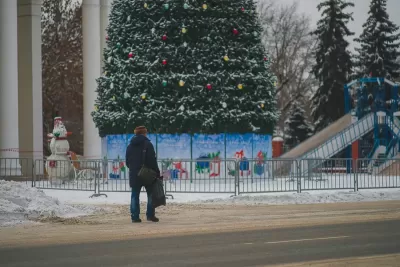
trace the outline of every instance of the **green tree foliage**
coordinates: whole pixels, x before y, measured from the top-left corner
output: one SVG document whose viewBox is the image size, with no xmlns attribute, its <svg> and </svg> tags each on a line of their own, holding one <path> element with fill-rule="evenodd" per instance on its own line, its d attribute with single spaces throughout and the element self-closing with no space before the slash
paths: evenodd
<svg viewBox="0 0 400 267">
<path fill-rule="evenodd" d="M 363 31 L 359 38 L 354 40 L 360 44 L 360 48 L 356 48 L 357 53 L 358 51 L 357 63 L 361 75 L 370 75 L 374 77 L 387 77 L 388 75 L 392 78 L 398 78 L 400 73 L 400 64 L 396 61 L 400 54 L 400 38 L 399 27 L 390 20 L 387 11 L 387 0 L 372 0 L 370 4 L 369 16 L 367 20 L 363 25 Z"/>
<path fill-rule="evenodd" d="M 285 122 L 285 143 L 292 147 L 297 145 L 304 141 L 311 136 L 312 132 L 312 128 L 307 120 L 303 102 L 297 100 L 293 100 L 289 113 L 289 117 Z"/>
<path fill-rule="evenodd" d="M 315 125 L 315 131 L 319 131 L 338 119 L 344 115 L 344 85 L 347 81 L 352 69 L 352 63 L 350 54 L 347 49 L 349 45 L 345 38 L 354 34 L 348 30 L 347 24 L 352 18 L 352 14 L 344 11 L 349 7 L 353 7 L 354 4 L 344 0 L 325 0 L 318 5 L 318 10 L 322 13 L 322 17 L 318 22 L 317 30 L 313 33 L 318 37 L 319 42 L 316 51 L 316 63 L 313 68 L 313 72 L 319 83 L 318 88 L 312 99 L 313 105 L 313 110 L 312 112 Z"/>
<path fill-rule="evenodd" d="M 98 80 L 98 95 L 93 118 L 101 136 L 131 132 L 138 125 L 145 125 L 153 132 L 174 133 L 197 132 L 207 133 L 236 132 L 242 133 L 247 132 L 272 133 L 277 117 L 275 95 L 275 77 L 270 71 L 270 62 L 261 42 L 261 27 L 258 22 L 255 3 L 251 0 L 210 0 L 206 1 L 194 0 L 145 1 L 141 0 L 114 0 L 112 5 L 107 44 L 104 54 L 105 62 L 104 73 Z"/>
</svg>

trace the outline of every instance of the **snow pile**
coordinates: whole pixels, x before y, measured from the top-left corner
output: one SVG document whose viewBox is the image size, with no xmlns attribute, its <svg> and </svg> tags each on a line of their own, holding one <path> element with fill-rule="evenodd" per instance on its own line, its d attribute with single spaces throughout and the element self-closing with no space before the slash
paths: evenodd
<svg viewBox="0 0 400 267">
<path fill-rule="evenodd" d="M 62 203 L 57 199 L 46 195 L 43 191 L 31 187 L 24 183 L 18 182 L 8 182 L 0 179 L 0 226 L 9 226 L 26 222 L 30 219 L 34 219 L 40 217 L 73 217 L 91 214 L 100 210 L 99 208 L 86 206 L 73 206 Z"/>
<path fill-rule="evenodd" d="M 240 204 L 253 205 L 264 204 L 277 205 L 300 204 L 334 203 L 349 202 L 364 202 L 396 200 L 400 200 L 400 191 L 392 189 L 390 190 L 347 192 L 340 191 L 332 192 L 314 192 L 292 193 L 270 194 L 259 195 L 255 196 L 247 195 L 228 198 L 220 198 L 196 201 L 191 202 L 199 204 L 203 203 L 222 204 Z"/>
</svg>

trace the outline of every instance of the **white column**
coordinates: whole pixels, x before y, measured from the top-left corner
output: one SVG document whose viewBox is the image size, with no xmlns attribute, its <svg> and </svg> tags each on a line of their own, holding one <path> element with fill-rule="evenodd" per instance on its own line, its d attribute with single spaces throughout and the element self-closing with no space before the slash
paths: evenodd
<svg viewBox="0 0 400 267">
<path fill-rule="evenodd" d="M 0 0 L 0 176 L 9 175 L 11 176 L 20 174 L 20 166 L 18 160 L 5 160 L 1 158 L 18 158 L 19 141 L 18 116 L 18 62 L 17 39 L 17 4 L 15 0 Z M 6 151 L 3 149 L 16 149 L 13 151 Z"/>
<path fill-rule="evenodd" d="M 18 0 L 18 74 L 19 96 L 19 136 L 21 153 L 21 157 L 39 159 L 43 159 L 43 124 L 42 101 L 42 58 L 41 47 L 42 43 L 41 36 L 41 10 L 42 0 Z"/>
<path fill-rule="evenodd" d="M 95 99 L 98 97 L 95 91 L 97 86 L 96 79 L 101 75 L 101 58 L 100 54 L 101 44 L 100 35 L 101 31 L 100 20 L 100 0 L 83 0 L 82 7 L 82 19 L 83 41 L 83 106 L 84 140 L 84 156 L 91 158 L 101 158 L 101 138 L 99 137 L 98 130 L 95 126 L 91 113 L 94 109 Z"/>
<path fill-rule="evenodd" d="M 108 26 L 109 22 L 109 16 L 111 9 L 111 4 L 113 0 L 101 0 L 101 17 L 100 21 L 101 27 L 101 45 L 100 56 L 102 60 L 101 63 L 102 68 L 104 66 L 103 63 L 104 58 L 103 57 L 103 52 L 106 46 L 106 38 L 107 34 L 106 30 Z"/>
</svg>

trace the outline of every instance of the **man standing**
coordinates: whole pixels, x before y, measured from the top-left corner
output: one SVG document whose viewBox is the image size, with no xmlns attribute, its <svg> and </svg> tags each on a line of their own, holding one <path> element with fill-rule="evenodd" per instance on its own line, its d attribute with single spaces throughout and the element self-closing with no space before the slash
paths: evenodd
<svg viewBox="0 0 400 267">
<path fill-rule="evenodd" d="M 140 126 L 134 129 L 135 136 L 131 140 L 126 151 L 126 164 L 129 169 L 129 180 L 132 191 L 131 198 L 131 218 L 133 223 L 141 223 L 140 214 L 140 202 L 139 198 L 141 189 L 144 186 L 138 178 L 138 174 L 143 164 L 145 164 L 147 168 L 154 170 L 157 174 L 157 178 L 160 177 L 160 171 L 158 167 L 155 150 L 153 145 L 147 137 L 147 130 L 145 126 Z M 160 220 L 155 215 L 155 209 L 152 207 L 151 186 L 145 186 L 146 192 L 148 197 L 146 217 L 148 221 L 157 222 Z M 145 154 L 143 158 L 143 153 Z"/>
</svg>

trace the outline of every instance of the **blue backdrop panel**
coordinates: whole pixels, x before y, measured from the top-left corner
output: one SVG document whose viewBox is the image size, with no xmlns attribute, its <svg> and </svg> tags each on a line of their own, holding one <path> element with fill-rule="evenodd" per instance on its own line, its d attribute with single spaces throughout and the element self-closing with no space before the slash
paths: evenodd
<svg viewBox="0 0 400 267">
<path fill-rule="evenodd" d="M 119 158 L 121 159 L 125 159 L 126 148 L 127 146 L 126 139 L 126 135 L 111 135 L 107 136 L 107 158 L 110 159 L 115 159 Z"/>
<path fill-rule="evenodd" d="M 266 158 L 272 158 L 272 136 L 270 135 L 261 135 L 253 134 L 253 151 L 252 158 L 256 159 L 260 157 L 262 153 L 263 154 L 264 154 Z"/>
<path fill-rule="evenodd" d="M 205 157 L 210 154 L 215 154 L 220 153 L 220 158 L 224 158 L 225 149 L 224 134 L 207 135 L 205 134 L 195 134 L 193 135 L 192 146 L 192 153 L 193 159 L 197 159 L 201 157 Z"/>
<path fill-rule="evenodd" d="M 103 159 L 106 157 L 107 157 L 108 150 L 107 145 L 107 136 L 102 138 L 101 139 L 101 155 Z"/>
<path fill-rule="evenodd" d="M 158 157 L 160 159 L 191 159 L 191 136 L 188 134 L 159 134 L 157 139 Z"/>
<path fill-rule="evenodd" d="M 226 158 L 248 158 L 246 159 L 252 158 L 252 150 L 253 134 L 226 134 Z"/>
</svg>

